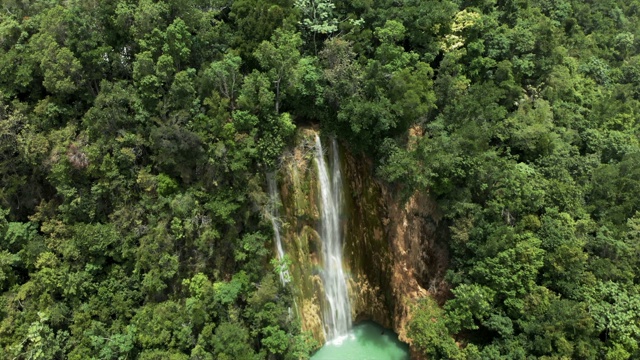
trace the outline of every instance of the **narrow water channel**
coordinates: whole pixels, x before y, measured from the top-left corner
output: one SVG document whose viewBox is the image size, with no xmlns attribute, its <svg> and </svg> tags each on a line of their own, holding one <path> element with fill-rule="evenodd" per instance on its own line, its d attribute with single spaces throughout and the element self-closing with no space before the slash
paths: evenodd
<svg viewBox="0 0 640 360">
<path fill-rule="evenodd" d="M 345 335 L 335 339 L 327 343 L 312 356 L 310 360 L 343 360 L 347 359 L 370 360 L 410 360 L 409 348 L 408 345 L 399 341 L 397 335 L 390 330 L 384 328 L 373 322 L 367 321 L 356 325 Z"/>
</svg>

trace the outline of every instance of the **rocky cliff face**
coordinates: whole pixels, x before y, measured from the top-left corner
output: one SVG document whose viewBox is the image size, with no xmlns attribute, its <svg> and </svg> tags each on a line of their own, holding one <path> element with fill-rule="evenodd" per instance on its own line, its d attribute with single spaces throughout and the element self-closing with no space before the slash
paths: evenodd
<svg viewBox="0 0 640 360">
<path fill-rule="evenodd" d="M 345 234 L 343 248 L 343 264 L 348 277 L 349 291 L 354 322 L 370 319 L 397 332 L 401 340 L 411 342 L 406 336 L 406 326 L 411 314 L 411 308 L 419 298 L 442 292 L 444 288 L 442 279 L 447 261 L 446 247 L 437 241 L 441 218 L 434 203 L 426 195 L 414 194 L 407 202 L 398 200 L 393 192 L 374 178 L 370 162 L 342 151 L 341 162 L 344 179 L 345 209 L 342 224 Z M 320 343 L 324 342 L 321 308 L 324 296 L 320 275 L 322 243 L 317 232 L 319 219 L 317 170 L 314 162 L 313 147 L 316 130 L 303 128 L 297 132 L 296 147 L 284 156 L 278 175 L 280 192 L 283 204 L 281 211 L 285 252 L 291 260 L 290 270 L 297 313 L 304 329 L 310 331 Z"/>
</svg>

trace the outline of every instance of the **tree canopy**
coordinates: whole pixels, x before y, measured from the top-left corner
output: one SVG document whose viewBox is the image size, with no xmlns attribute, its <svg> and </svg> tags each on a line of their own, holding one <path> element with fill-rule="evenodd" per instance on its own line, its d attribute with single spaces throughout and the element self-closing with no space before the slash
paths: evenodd
<svg viewBox="0 0 640 360">
<path fill-rule="evenodd" d="M 274 257 L 271 226 L 255 208 L 266 201 L 264 174 L 273 169 L 299 124 L 317 123 L 353 151 L 375 160 L 376 176 L 407 193 L 427 191 L 443 210 L 451 259 L 447 279 L 452 294 L 445 303 L 421 302 L 408 329 L 416 347 L 432 359 L 640 359 L 640 26 L 640 2 L 556 0 L 402 0 L 398 1 L 264 0 L 199 0 L 33 1 L 4 0 L 0 12 L 0 357 L 10 359 L 305 359 L 315 344 L 290 314 L 291 294 L 279 284 L 270 260 Z"/>
</svg>

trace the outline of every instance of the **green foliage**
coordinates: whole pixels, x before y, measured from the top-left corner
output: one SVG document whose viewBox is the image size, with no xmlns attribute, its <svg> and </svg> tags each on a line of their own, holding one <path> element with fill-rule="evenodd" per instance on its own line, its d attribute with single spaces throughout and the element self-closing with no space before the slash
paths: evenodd
<svg viewBox="0 0 640 360">
<path fill-rule="evenodd" d="M 295 69 L 299 64 L 301 57 L 299 50 L 298 50 L 302 43 L 300 36 L 296 33 L 287 32 L 280 30 L 276 30 L 270 41 L 265 41 L 260 44 L 254 53 L 254 55 L 263 69 L 267 70 L 269 81 L 274 84 L 273 91 L 275 94 L 275 113 L 280 114 L 280 104 L 294 86 L 298 79 L 294 76 L 298 73 Z"/>
<path fill-rule="evenodd" d="M 428 356 L 435 359 L 464 359 L 462 353 L 450 336 L 443 318 L 444 312 L 432 298 L 426 298 L 416 306 L 410 325 L 408 334 L 414 342 L 415 346 Z"/>
<path fill-rule="evenodd" d="M 590 305 L 590 310 L 594 320 L 596 329 L 605 334 L 608 342 L 619 348 L 617 351 L 624 349 L 632 354 L 638 352 L 638 340 L 640 337 L 640 329 L 638 326 L 638 308 L 640 305 L 640 297 L 637 293 L 637 287 L 633 287 L 629 289 L 623 288 L 620 284 L 609 281 L 605 283 L 598 283 L 593 292 L 593 297 L 588 300 Z"/>
<path fill-rule="evenodd" d="M 247 345 L 249 342 L 249 335 L 245 328 L 236 323 L 226 322 L 218 326 L 213 337 L 212 342 L 213 348 L 215 349 L 214 354 L 218 359 L 225 360 L 237 359 L 248 360 L 253 359 L 254 355 L 253 350 Z"/>
<path fill-rule="evenodd" d="M 338 29 L 338 20 L 333 13 L 336 6 L 331 1 L 325 0 L 296 0 L 294 5 L 301 13 L 302 20 L 301 25 L 313 34 L 314 43 L 316 34 L 330 34 L 336 32 Z"/>
<path fill-rule="evenodd" d="M 248 58 L 260 43 L 270 38 L 276 29 L 281 28 L 287 28 L 295 22 L 295 13 L 292 0 L 271 0 L 267 1 L 259 0 L 241 0 L 232 2 L 231 9 L 230 18 L 233 22 L 237 30 L 232 34 L 234 46 L 240 49 L 242 58 Z"/>
<path fill-rule="evenodd" d="M 385 152 L 378 173 L 387 180 L 404 184 L 404 192 L 429 191 L 444 211 L 452 260 L 448 275 L 453 297 L 444 304 L 444 313 L 434 315 L 460 342 L 469 358 L 633 358 L 638 355 L 632 320 L 637 273 L 635 219 L 637 135 L 634 130 L 637 107 L 629 85 L 637 46 L 629 47 L 638 32 L 629 30 L 628 20 L 638 21 L 632 5 L 614 1 L 594 6 L 577 1 L 555 2 L 540 1 L 535 4 L 486 2 L 462 9 L 451 20 L 448 34 L 441 36 L 442 53 L 433 84 L 437 109 L 428 111 L 427 121 L 404 142 L 397 139 L 383 141 Z M 401 59 L 401 50 L 387 45 L 403 33 L 402 27 L 388 23 L 377 33 L 382 43 L 374 50 L 390 63 Z M 424 353 L 436 357 L 447 358 L 427 347 Z M 411 33 L 410 25 L 403 21 L 405 35 Z M 621 321 L 613 326 L 613 317 Z"/>
<path fill-rule="evenodd" d="M 205 71 L 204 75 L 207 87 L 209 86 L 219 93 L 221 97 L 222 97 L 228 101 L 228 106 L 230 111 L 234 111 L 236 107 L 236 102 L 237 94 L 242 84 L 242 74 L 240 73 L 241 59 L 240 57 L 231 53 L 227 53 L 221 61 L 212 62 L 209 67 Z"/>
<path fill-rule="evenodd" d="M 427 191 L 443 215 L 437 232 L 451 255 L 447 277 L 452 296 L 440 306 L 428 299 L 418 305 L 408 330 L 416 348 L 432 358 L 513 359 L 543 358 L 640 359 L 638 320 L 640 251 L 640 126 L 640 37 L 638 1 L 439 1 L 425 0 L 336 2 L 323 0 L 216 0 L 4 1 L 0 15 L 0 356 L 4 358 L 207 359 L 305 359 L 317 345 L 288 313 L 292 292 L 281 288 L 273 271 L 292 260 L 272 263 L 270 227 L 256 212 L 264 172 L 277 167 L 298 126 L 312 125 L 334 135 L 350 149 L 374 160 L 377 176 L 404 195 Z"/>
</svg>

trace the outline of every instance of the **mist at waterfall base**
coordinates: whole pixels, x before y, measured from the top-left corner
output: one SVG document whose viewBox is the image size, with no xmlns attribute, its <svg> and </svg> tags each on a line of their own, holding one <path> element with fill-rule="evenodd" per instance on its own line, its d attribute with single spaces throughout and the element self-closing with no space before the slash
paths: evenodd
<svg viewBox="0 0 640 360">
<path fill-rule="evenodd" d="M 311 357 L 311 360 L 345 360 L 349 359 L 368 360 L 410 360 L 409 348 L 408 345 L 399 341 L 397 335 L 391 331 L 383 328 L 373 322 L 367 321 L 355 325 L 347 334 L 328 342 Z"/>
</svg>

